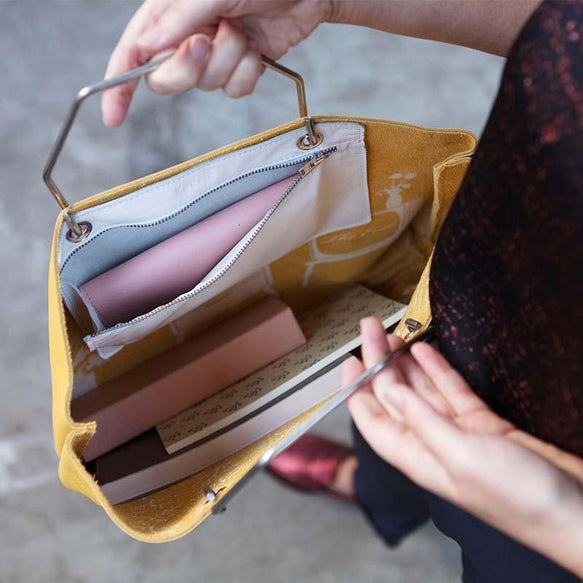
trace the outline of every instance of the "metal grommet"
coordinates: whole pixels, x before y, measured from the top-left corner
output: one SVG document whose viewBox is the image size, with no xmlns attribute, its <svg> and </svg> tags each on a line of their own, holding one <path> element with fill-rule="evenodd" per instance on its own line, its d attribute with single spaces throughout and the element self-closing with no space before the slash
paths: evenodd
<svg viewBox="0 0 583 583">
<path fill-rule="evenodd" d="M 211 488 L 212 487 L 207 486 L 203 486 L 202 489 L 206 502 L 204 503 L 213 503 L 217 498 L 219 493 L 224 490 L 224 488 L 220 488 L 216 491 Z"/>
<path fill-rule="evenodd" d="M 418 321 L 411 318 L 409 318 L 405 320 L 405 325 L 410 333 L 417 332 L 415 331 L 419 330 L 422 326 L 421 322 Z"/>
<path fill-rule="evenodd" d="M 412 335 L 420 329 L 422 328 L 422 323 L 414 319 L 410 318 L 409 318 L 405 320 L 405 325 L 408 331 L 408 332 L 405 337 L 404 340 L 408 340 L 410 337 Z"/>
<path fill-rule="evenodd" d="M 210 503 L 214 502 L 217 496 L 217 491 L 216 493 L 213 489 L 208 486 L 203 486 L 202 490 L 206 500 L 206 503 Z"/>
<path fill-rule="evenodd" d="M 311 117 L 308 116 L 304 118 L 304 122 L 306 127 L 307 133 L 306 135 L 298 139 L 297 144 L 298 148 L 303 150 L 307 150 L 312 149 L 322 144 L 324 138 L 322 134 L 317 132 L 315 127 L 315 123 Z"/>
<path fill-rule="evenodd" d="M 297 142 L 297 147 L 303 150 L 307 150 L 312 149 L 322 144 L 324 138 L 321 133 L 315 133 L 315 139 L 314 143 L 311 142 L 308 134 L 299 138 Z"/>
<path fill-rule="evenodd" d="M 91 223 L 84 221 L 85 222 L 75 223 L 75 226 L 78 228 L 77 233 L 73 226 L 66 232 L 66 239 L 73 243 L 77 243 L 83 240 L 88 237 L 92 230 L 92 226 Z"/>
</svg>

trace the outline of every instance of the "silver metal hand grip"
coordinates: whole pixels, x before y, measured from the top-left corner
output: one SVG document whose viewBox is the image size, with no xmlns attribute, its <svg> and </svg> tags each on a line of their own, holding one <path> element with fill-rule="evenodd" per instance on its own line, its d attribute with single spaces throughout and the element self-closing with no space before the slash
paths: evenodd
<svg viewBox="0 0 583 583">
<path fill-rule="evenodd" d="M 70 205 L 60 189 L 56 184 L 52 176 L 53 170 L 60 155 L 82 104 L 87 98 L 95 94 L 151 73 L 173 54 L 169 54 L 115 78 L 107 79 L 95 84 L 84 87 L 78 92 L 71 105 L 67 116 L 52 148 L 43 172 L 43 178 L 45 183 L 55 199 L 62 209 L 66 209 Z M 296 85 L 299 110 L 299 116 L 305 120 L 307 134 L 297 141 L 298 147 L 304 150 L 313 148 L 319 145 L 323 139 L 322 135 L 316 132 L 313 121 L 308 114 L 305 87 L 303 79 L 298 73 L 262 55 L 262 62 L 265 66 L 294 81 Z M 86 238 L 91 233 L 91 225 L 85 222 L 79 224 L 66 212 L 64 216 L 69 228 L 67 238 L 73 242 L 78 242 Z"/>
</svg>

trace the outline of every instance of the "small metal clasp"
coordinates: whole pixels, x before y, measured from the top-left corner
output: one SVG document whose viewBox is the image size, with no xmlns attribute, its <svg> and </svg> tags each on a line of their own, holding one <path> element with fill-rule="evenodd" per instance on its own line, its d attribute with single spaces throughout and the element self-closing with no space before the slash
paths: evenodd
<svg viewBox="0 0 583 583">
<path fill-rule="evenodd" d="M 207 504 L 215 502 L 219 494 L 225 487 L 221 488 L 216 491 L 211 488 L 212 487 L 207 486 L 203 486 L 202 490 L 206 500 Z M 223 507 L 219 510 L 223 511 L 226 510 L 226 507 Z"/>
<path fill-rule="evenodd" d="M 404 340 L 407 340 L 410 336 L 416 332 L 422 327 L 422 323 L 414 319 L 409 318 L 405 320 L 405 325 L 408 331 L 407 335 L 405 336 Z"/>
</svg>

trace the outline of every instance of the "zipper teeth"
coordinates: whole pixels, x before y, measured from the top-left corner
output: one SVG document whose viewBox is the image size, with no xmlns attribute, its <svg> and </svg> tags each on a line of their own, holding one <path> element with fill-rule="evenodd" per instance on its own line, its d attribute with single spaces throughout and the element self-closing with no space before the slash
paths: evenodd
<svg viewBox="0 0 583 583">
<path fill-rule="evenodd" d="M 145 320 L 165 309 L 194 297 L 223 276 L 238 259 L 259 233 L 267 221 L 273 213 L 288 196 L 295 187 L 304 179 L 306 175 L 298 175 L 298 178 L 290 185 L 286 191 L 273 207 L 269 210 L 242 247 L 237 252 L 233 258 L 214 276 L 204 283 L 200 289 L 194 290 L 148 312 L 133 319 L 129 322 L 120 323 L 105 329 L 98 333 L 90 336 L 91 338 L 95 338 L 107 332 L 122 329 L 141 321 Z M 275 165 L 251 171 L 234 179 L 207 192 L 201 197 L 197 201 L 206 196 L 242 179 L 262 172 L 285 167 L 292 166 L 311 160 L 319 155 L 325 155 L 337 151 L 337 147 L 334 146 L 296 160 Z M 175 214 L 178 214 L 189 207 L 185 207 Z M 166 218 L 159 221 L 163 223 Z"/>
<path fill-rule="evenodd" d="M 190 202 L 181 208 L 167 216 L 152 222 L 133 225 L 120 225 L 136 228 L 147 228 L 160 225 L 177 217 L 185 212 L 200 201 L 213 194 L 227 187 L 251 176 L 279 169 L 296 166 L 304 163 L 310 160 L 315 156 L 319 154 L 325 154 L 332 151 L 336 151 L 338 147 L 331 147 L 318 152 L 288 161 L 274 164 L 250 171 L 234 178 L 207 191 L 198 198 Z M 63 263 L 60 269 L 60 273 L 62 273 L 70 258 L 89 243 L 95 239 L 91 239 L 74 249 L 68 256 Z M 97 235 L 97 237 L 103 233 L 117 227 L 109 227 Z"/>
<path fill-rule="evenodd" d="M 304 157 L 298 159 L 268 166 L 250 171 L 234 178 L 207 191 L 197 199 L 192 201 L 180 209 L 169 215 L 153 222 L 141 225 L 144 227 L 155 226 L 161 224 L 178 216 L 187 210 L 192 206 L 212 194 L 227 187 L 251 176 L 274 170 L 290 167 L 300 164 L 310 159 L 309 157 Z"/>
<path fill-rule="evenodd" d="M 267 166 L 247 172 L 234 178 L 207 191 L 198 198 L 190 202 L 178 210 L 165 217 L 149 223 L 145 223 L 139 226 L 144 227 L 155 226 L 161 224 L 178 216 L 200 201 L 216 192 L 251 176 L 274 170 L 290 167 L 304 163 L 311 159 L 313 156 L 305 156 L 300 158 Z"/>
</svg>

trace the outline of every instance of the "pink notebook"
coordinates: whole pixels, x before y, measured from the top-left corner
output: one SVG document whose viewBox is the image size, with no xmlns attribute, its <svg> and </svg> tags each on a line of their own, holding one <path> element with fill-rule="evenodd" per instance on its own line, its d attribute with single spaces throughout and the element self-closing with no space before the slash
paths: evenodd
<svg viewBox="0 0 583 583">
<path fill-rule="evenodd" d="M 144 434 L 101 457 L 96 460 L 95 470 L 97 479 L 104 493 L 112 504 L 118 504 L 154 491 L 198 472 L 255 442 L 324 400 L 335 395 L 341 388 L 341 364 L 353 356 L 345 355 L 328 369 L 320 372 L 286 398 L 275 402 L 265 409 L 200 445 L 172 454 L 166 452 L 158 435 L 153 431 Z"/>
<path fill-rule="evenodd" d="M 211 270 L 276 203 L 298 177 L 292 176 L 251 195 L 87 282 L 79 288 L 86 301 L 93 306 L 105 327 L 128 321 L 157 307 L 165 304 L 196 286 Z"/>
<path fill-rule="evenodd" d="M 305 343 L 305 337 L 290 308 L 276 298 L 270 297 L 244 310 L 225 321 L 186 341 L 182 344 L 107 382 L 72 401 L 71 410 L 74 419 L 81 421 L 97 421 L 97 432 L 84 449 L 83 456 L 86 461 L 92 460 L 183 410 L 228 386 Z"/>
</svg>

